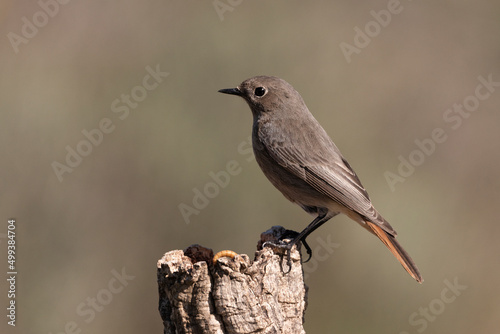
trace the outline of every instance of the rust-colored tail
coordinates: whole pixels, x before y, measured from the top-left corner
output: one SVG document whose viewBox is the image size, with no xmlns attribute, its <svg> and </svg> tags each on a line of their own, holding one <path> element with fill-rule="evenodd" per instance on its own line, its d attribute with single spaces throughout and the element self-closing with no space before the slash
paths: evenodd
<svg viewBox="0 0 500 334">
<path fill-rule="evenodd" d="M 397 259 L 405 269 L 417 282 L 422 283 L 423 279 L 417 267 L 411 258 L 401 245 L 396 241 L 395 237 L 391 235 L 386 232 L 381 228 L 375 224 L 371 222 L 367 221 L 366 224 L 374 233 L 387 247 L 391 252 Z"/>
</svg>

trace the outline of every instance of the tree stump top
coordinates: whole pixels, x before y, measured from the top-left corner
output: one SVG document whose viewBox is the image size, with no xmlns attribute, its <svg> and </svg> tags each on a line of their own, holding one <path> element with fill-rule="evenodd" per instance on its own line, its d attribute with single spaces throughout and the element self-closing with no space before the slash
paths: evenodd
<svg viewBox="0 0 500 334">
<path fill-rule="evenodd" d="M 237 255 L 233 258 L 221 257 L 213 264 L 213 250 L 195 244 L 184 250 L 174 250 L 167 253 L 158 261 L 159 312 L 164 322 L 164 334 L 192 333 L 305 333 L 303 326 L 305 311 L 307 304 L 307 287 L 304 283 L 300 252 L 295 245 L 292 250 L 291 257 L 292 263 L 291 268 L 287 268 L 285 251 L 280 248 L 266 247 L 262 248 L 262 244 L 267 241 L 276 242 L 287 232 L 283 227 L 276 226 L 262 233 L 253 262 L 246 254 Z"/>
</svg>

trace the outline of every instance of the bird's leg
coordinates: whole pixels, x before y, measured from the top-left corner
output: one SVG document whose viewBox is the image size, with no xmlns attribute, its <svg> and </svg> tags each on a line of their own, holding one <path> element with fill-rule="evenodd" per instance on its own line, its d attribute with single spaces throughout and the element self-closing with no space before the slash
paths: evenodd
<svg viewBox="0 0 500 334">
<path fill-rule="evenodd" d="M 312 256 L 312 250 L 308 245 L 306 241 L 307 236 L 314 231 L 331 218 L 331 217 L 327 216 L 327 213 L 321 213 L 302 231 L 294 238 L 290 244 L 293 246 L 295 244 L 299 241 L 303 243 L 306 249 L 307 253 L 309 257 L 304 263 L 308 262 Z M 291 247 L 288 254 L 288 263 L 290 266 L 290 255 Z"/>
<path fill-rule="evenodd" d="M 309 261 L 312 256 L 312 251 L 310 247 L 305 240 L 307 236 L 331 218 L 331 216 L 328 216 L 327 213 L 320 213 L 304 230 L 299 233 L 292 231 L 288 230 L 280 239 L 280 241 L 284 239 L 291 234 L 295 234 L 292 241 L 288 243 L 284 244 L 277 244 L 270 242 L 265 242 L 262 246 L 271 245 L 280 248 L 285 249 L 287 254 L 287 265 L 291 271 L 291 250 L 297 242 L 301 241 L 305 248 L 309 257 L 304 263 Z"/>
</svg>

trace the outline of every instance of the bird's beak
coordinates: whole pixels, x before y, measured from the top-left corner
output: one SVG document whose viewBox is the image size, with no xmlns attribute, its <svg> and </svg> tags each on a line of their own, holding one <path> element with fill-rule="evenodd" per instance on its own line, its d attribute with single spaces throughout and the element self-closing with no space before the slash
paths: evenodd
<svg viewBox="0 0 500 334">
<path fill-rule="evenodd" d="M 237 96 L 241 96 L 243 95 L 241 91 L 237 88 L 229 88 L 227 89 L 222 89 L 218 90 L 218 92 L 226 94 L 237 95 Z"/>
</svg>

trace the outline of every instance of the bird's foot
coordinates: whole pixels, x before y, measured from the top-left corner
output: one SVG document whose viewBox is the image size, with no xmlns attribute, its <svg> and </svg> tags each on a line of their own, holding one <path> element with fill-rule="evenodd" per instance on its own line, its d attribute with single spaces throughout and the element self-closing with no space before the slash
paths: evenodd
<svg viewBox="0 0 500 334">
<path fill-rule="evenodd" d="M 298 232 L 290 230 L 286 230 L 285 234 L 282 235 L 278 242 L 267 241 L 262 244 L 262 247 L 270 246 L 282 249 L 286 251 L 288 269 L 287 274 L 291 269 L 291 251 L 294 245 L 298 243 L 299 241 L 303 244 L 306 249 L 308 256 L 307 260 L 302 262 L 304 263 L 308 262 L 311 258 L 312 254 L 312 250 L 305 240 L 301 240 L 296 237 L 300 234 Z M 290 241 L 284 241 L 287 239 L 293 239 Z"/>
</svg>

